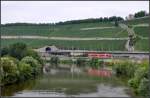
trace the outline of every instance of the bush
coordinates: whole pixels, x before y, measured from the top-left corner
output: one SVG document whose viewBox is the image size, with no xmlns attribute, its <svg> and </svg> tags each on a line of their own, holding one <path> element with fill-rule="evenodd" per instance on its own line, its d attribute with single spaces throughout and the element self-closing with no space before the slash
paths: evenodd
<svg viewBox="0 0 150 98">
<path fill-rule="evenodd" d="M 17 82 L 19 80 L 25 80 L 32 77 L 32 76 L 36 76 L 37 74 L 41 73 L 42 69 L 41 71 L 42 67 L 41 64 L 43 64 L 43 62 L 40 57 L 36 52 L 31 49 L 27 48 L 26 44 L 22 43 L 17 43 L 13 44 L 8 47 L 6 47 L 2 48 L 1 52 L 1 56 L 4 56 L 1 58 L 0 73 L 0 80 L 1 84 L 0 85 L 3 85 Z M 28 55 L 30 56 L 27 56 Z M 22 61 L 19 61 L 20 60 Z"/>
<path fill-rule="evenodd" d="M 143 61 L 141 65 L 140 63 L 137 69 L 134 74 L 134 77 L 129 80 L 128 83 L 130 87 L 132 87 L 136 94 L 143 96 L 147 96 L 149 93 L 148 92 L 150 89 L 148 85 L 149 83 L 149 79 L 148 75 L 149 71 L 147 70 L 149 70 L 148 65 L 149 63 L 145 61 L 144 62 Z"/>
<path fill-rule="evenodd" d="M 66 64 L 73 64 L 73 61 L 71 60 L 61 60 L 61 62 L 59 63 Z"/>
<path fill-rule="evenodd" d="M 137 65 L 131 62 L 127 61 L 120 61 L 122 62 L 118 62 L 114 64 L 113 69 L 116 73 L 116 75 L 121 76 L 125 76 L 130 78 L 134 76 L 134 73 L 137 67 Z"/>
<path fill-rule="evenodd" d="M 1 50 L 1 56 L 7 55 L 9 52 L 9 51 L 8 47 L 3 47 Z"/>
<path fill-rule="evenodd" d="M 86 65 L 86 60 L 81 58 L 78 58 L 76 62 L 76 64 L 78 67 L 82 67 Z"/>
<path fill-rule="evenodd" d="M 13 60 L 13 61 L 18 67 L 19 61 L 19 60 L 15 58 L 8 55 L 4 55 L 6 56 L 2 56 L 8 58 L 11 60 Z"/>
<path fill-rule="evenodd" d="M 16 43 L 9 46 L 9 52 L 10 56 L 14 57 L 20 60 L 24 57 L 26 56 L 27 52 L 27 48 L 26 44 L 22 43 Z"/>
<path fill-rule="evenodd" d="M 50 64 L 54 67 L 58 67 L 58 65 L 60 62 L 59 58 L 57 57 L 52 57 L 50 60 Z"/>
<path fill-rule="evenodd" d="M 90 61 L 90 66 L 93 68 L 98 69 L 100 67 L 100 63 L 98 58 L 92 58 Z"/>
<path fill-rule="evenodd" d="M 140 82 L 139 86 L 137 90 L 139 94 L 140 95 L 148 98 L 150 89 L 149 82 L 150 82 L 149 79 L 143 78 Z"/>
<path fill-rule="evenodd" d="M 41 73 L 41 70 L 42 66 L 41 65 L 37 60 L 30 56 L 28 56 L 24 57 L 21 61 L 23 63 L 29 64 L 32 68 L 32 75 L 36 76 L 34 75 Z"/>
<path fill-rule="evenodd" d="M 36 52 L 31 49 L 27 49 L 27 54 L 25 55 L 30 56 L 31 56 L 37 60 L 39 61 L 39 63 L 43 65 L 44 63 L 42 59 L 40 57 L 37 52 Z"/>
<path fill-rule="evenodd" d="M 28 79 L 32 77 L 32 66 L 31 68 L 30 64 L 27 64 L 23 62 L 20 62 L 18 68 L 20 73 L 19 76 L 20 74 L 19 80 L 24 80 Z"/>
<path fill-rule="evenodd" d="M 13 58 L 6 57 L 2 57 L 1 59 L 1 63 L 0 67 L 1 71 L 1 80 L 2 84 L 5 84 L 3 85 L 8 84 L 9 84 L 13 83 L 17 81 L 17 78 L 19 74 L 19 72 L 17 68 L 17 64 L 15 64 L 13 60 L 11 59 Z"/>
</svg>

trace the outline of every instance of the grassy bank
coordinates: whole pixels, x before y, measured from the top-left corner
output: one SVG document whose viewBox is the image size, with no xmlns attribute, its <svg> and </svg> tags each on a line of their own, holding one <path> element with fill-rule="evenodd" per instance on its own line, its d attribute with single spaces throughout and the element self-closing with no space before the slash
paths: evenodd
<svg viewBox="0 0 150 98">
<path fill-rule="evenodd" d="M 113 69 L 116 73 L 117 76 L 124 77 L 128 78 L 128 82 L 127 80 L 129 86 L 133 89 L 134 93 L 139 96 L 142 96 L 142 98 L 149 98 L 149 89 L 150 91 L 149 82 L 149 62 L 148 60 L 144 60 L 139 63 L 135 62 L 134 63 L 128 60 L 123 60 L 125 61 L 120 61 L 114 62 Z"/>
</svg>

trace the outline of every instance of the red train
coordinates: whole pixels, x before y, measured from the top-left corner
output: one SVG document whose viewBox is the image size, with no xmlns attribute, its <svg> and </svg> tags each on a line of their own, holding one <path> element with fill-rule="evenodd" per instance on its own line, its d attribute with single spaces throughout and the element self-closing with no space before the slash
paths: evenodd
<svg viewBox="0 0 150 98">
<path fill-rule="evenodd" d="M 88 57 L 95 58 L 112 58 L 112 54 L 106 53 L 88 53 Z"/>
</svg>

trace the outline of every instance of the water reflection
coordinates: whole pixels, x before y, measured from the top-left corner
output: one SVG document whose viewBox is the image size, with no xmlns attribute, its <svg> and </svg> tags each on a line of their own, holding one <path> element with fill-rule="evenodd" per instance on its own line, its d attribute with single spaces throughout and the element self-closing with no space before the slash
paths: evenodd
<svg viewBox="0 0 150 98">
<path fill-rule="evenodd" d="M 50 73 L 43 75 L 34 80 L 29 80 L 23 83 L 19 83 L 3 87 L 2 90 L 2 96 L 15 96 L 19 97 L 23 96 L 30 97 L 40 97 L 38 96 L 44 97 L 48 97 L 46 96 L 53 97 L 64 97 L 75 96 L 82 97 L 80 96 L 87 97 L 85 96 L 98 97 L 126 97 L 131 96 L 125 92 L 125 89 L 128 89 L 122 81 L 114 77 L 103 77 L 91 76 L 86 73 L 79 74 L 75 73 L 73 75 L 68 71 L 61 71 L 54 74 L 50 74 Z"/>
</svg>

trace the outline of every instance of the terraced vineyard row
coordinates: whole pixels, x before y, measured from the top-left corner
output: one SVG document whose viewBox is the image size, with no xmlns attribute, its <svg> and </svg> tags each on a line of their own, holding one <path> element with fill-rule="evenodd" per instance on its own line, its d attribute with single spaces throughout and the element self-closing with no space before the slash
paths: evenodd
<svg viewBox="0 0 150 98">
<path fill-rule="evenodd" d="M 37 39 L 39 40 L 35 39 L 2 39 L 1 41 L 2 45 L 0 46 L 6 46 L 13 43 L 18 42 L 23 42 L 27 44 L 29 46 L 33 48 L 37 48 L 42 47 L 48 45 L 56 45 L 57 47 L 64 48 L 71 48 L 69 49 L 73 48 L 80 49 L 95 50 L 105 50 L 103 51 L 107 50 L 105 51 L 110 50 L 120 50 L 124 51 L 125 47 L 124 49 L 124 45 L 126 42 L 126 40 L 120 40 L 122 41 L 114 40 L 108 40 L 96 41 L 98 40 L 90 41 L 67 41 L 63 40 L 65 41 L 59 40 L 49 40 Z"/>
<path fill-rule="evenodd" d="M 67 26 L 63 25 L 65 26 L 55 26 L 57 27 L 49 26 L 12 26 L 2 27 L 1 30 L 1 34 L 4 35 L 34 35 L 45 36 L 62 37 L 127 37 L 127 33 L 126 31 L 121 29 L 120 27 L 108 28 L 103 27 L 104 25 L 105 27 L 105 24 L 102 26 L 103 25 L 98 26 L 100 25 L 95 26 L 97 27 L 103 26 L 101 27 L 101 29 L 96 29 L 80 30 L 88 27 L 89 27 L 88 23 L 86 26 L 86 23 L 84 28 L 81 28 L 83 24 L 80 27 L 80 23 L 79 26 L 73 25 Z M 90 28 L 96 28 L 92 26 L 91 26 Z M 109 26 L 110 25 L 106 26 L 109 27 Z"/>
</svg>

